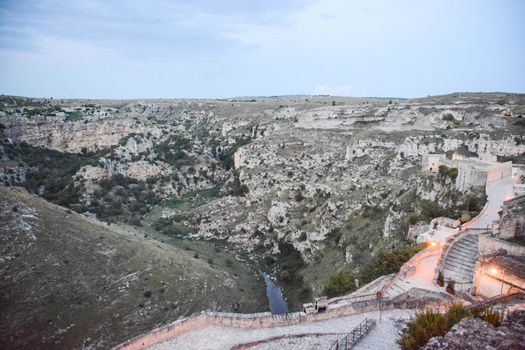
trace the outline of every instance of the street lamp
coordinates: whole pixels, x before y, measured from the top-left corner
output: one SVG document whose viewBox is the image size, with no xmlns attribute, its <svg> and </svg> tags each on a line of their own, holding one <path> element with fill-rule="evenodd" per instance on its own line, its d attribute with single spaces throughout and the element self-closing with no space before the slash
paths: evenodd
<svg viewBox="0 0 525 350">
<path fill-rule="evenodd" d="M 502 276 L 501 281 L 502 281 L 501 285 L 501 289 L 500 294 L 503 294 L 504 279 L 505 275 L 505 269 L 503 268 L 502 272 Z"/>
</svg>

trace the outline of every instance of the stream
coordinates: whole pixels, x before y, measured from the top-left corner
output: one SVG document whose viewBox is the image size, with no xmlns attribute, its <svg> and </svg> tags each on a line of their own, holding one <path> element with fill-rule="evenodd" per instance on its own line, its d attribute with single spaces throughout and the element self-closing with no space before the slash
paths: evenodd
<svg viewBox="0 0 525 350">
<path fill-rule="evenodd" d="M 266 287 L 266 294 L 269 302 L 270 310 L 273 314 L 284 314 L 288 313 L 288 307 L 286 302 L 283 297 L 281 290 L 276 285 L 267 274 L 263 273 L 264 282 Z"/>
</svg>

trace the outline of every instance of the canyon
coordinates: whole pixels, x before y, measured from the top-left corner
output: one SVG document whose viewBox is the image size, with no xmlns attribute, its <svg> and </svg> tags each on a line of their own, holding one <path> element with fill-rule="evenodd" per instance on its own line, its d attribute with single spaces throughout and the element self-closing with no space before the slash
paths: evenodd
<svg viewBox="0 0 525 350">
<path fill-rule="evenodd" d="M 417 241 L 430 236 L 427 227 L 435 218 L 448 217 L 465 226 L 484 209 L 488 194 L 484 181 L 454 163 L 474 159 L 510 164 L 510 175 L 517 187 L 525 182 L 525 94 L 493 94 L 458 93 L 417 99 L 352 98 L 325 96 L 293 96 L 220 99 L 96 100 L 44 99 L 0 96 L 0 180 L 3 184 L 2 225 L 12 232 L 24 232 L 25 241 L 9 245 L 2 253 L 2 279 L 13 289 L 19 278 L 9 272 L 15 266 L 31 266 L 30 258 L 22 247 L 29 243 L 45 256 L 50 245 L 40 246 L 43 223 L 26 222 L 35 209 L 55 202 L 66 224 L 79 221 L 97 228 L 97 235 L 113 237 L 116 233 L 103 233 L 105 229 L 133 236 L 133 244 L 157 255 L 161 261 L 172 255 L 182 262 L 170 272 L 180 277 L 191 271 L 202 271 L 191 278 L 207 287 L 188 291 L 175 284 L 162 288 L 175 294 L 144 302 L 141 287 L 132 296 L 110 296 L 142 307 L 135 326 L 117 338 L 102 324 L 93 337 L 92 348 L 107 347 L 205 309 L 215 312 L 262 312 L 268 309 L 263 280 L 265 273 L 281 289 L 290 311 L 302 310 L 302 305 L 316 296 L 348 294 L 384 275 L 399 272 L 377 267 L 378 259 L 392 251 L 404 258 L 394 264 L 398 269 L 416 253 Z M 58 327 L 61 335 L 51 339 L 81 348 L 72 320 Z M 154 267 L 145 261 L 118 271 L 103 271 L 105 278 L 123 278 L 122 270 L 142 274 Z M 50 298 L 44 293 L 28 296 L 3 294 L 4 303 Z M 176 301 L 178 307 L 161 317 L 165 299 Z M 75 235 L 65 235 L 64 252 L 77 246 Z M 340 289 L 337 280 L 343 274 L 352 278 Z M 195 295 L 189 306 L 179 307 L 186 295 Z M 38 334 L 48 338 L 52 327 L 42 327 Z M 163 270 L 157 279 L 167 282 L 171 273 Z M 57 236 L 61 229 L 55 224 L 48 234 Z M 71 274 L 46 267 L 51 275 Z M 13 330 L 2 328 L 2 338 L 6 340 Z M 8 320 L 20 318 L 19 311 L 13 310 Z M 109 248 L 107 257 L 123 248 Z M 22 234 L 14 234 L 5 240 L 11 242 Z M 499 205 L 491 211 L 497 219 Z M 44 323 L 35 317 L 31 322 Z"/>
</svg>

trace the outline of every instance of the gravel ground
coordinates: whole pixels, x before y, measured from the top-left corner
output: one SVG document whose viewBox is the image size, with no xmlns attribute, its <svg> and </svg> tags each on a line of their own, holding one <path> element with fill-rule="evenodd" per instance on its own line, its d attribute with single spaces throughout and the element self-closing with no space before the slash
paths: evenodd
<svg viewBox="0 0 525 350">
<path fill-rule="evenodd" d="M 370 332 L 354 349 L 397 349 L 396 341 L 398 332 L 395 321 L 409 318 L 413 311 L 396 309 L 382 312 L 380 322 L 378 311 L 305 324 L 274 328 L 246 329 L 218 326 L 210 326 L 187 333 L 150 348 L 150 350 L 195 349 L 209 350 L 214 349 L 231 349 L 233 346 L 262 340 L 278 336 L 311 333 L 341 333 L 341 336 L 333 335 L 289 338 L 271 341 L 249 348 L 255 350 L 278 349 L 327 349 L 337 339 L 350 331 L 366 318 L 376 319 L 377 325 Z"/>
</svg>

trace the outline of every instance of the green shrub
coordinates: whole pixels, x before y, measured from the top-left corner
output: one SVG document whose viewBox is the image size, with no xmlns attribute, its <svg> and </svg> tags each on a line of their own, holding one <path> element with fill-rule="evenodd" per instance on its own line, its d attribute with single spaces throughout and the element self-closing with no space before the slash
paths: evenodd
<svg viewBox="0 0 525 350">
<path fill-rule="evenodd" d="M 453 280 L 449 280 L 447 283 L 447 288 L 451 289 L 452 290 L 456 289 L 455 288 L 455 281 Z"/>
<path fill-rule="evenodd" d="M 466 309 L 460 304 L 456 304 L 451 306 L 447 312 L 443 314 L 430 310 L 421 311 L 413 318 L 409 322 L 397 342 L 400 346 L 402 350 L 415 350 L 421 348 L 430 338 L 438 336 L 443 336 L 456 324 L 466 317 L 475 317 L 486 321 L 496 327 L 501 324 L 502 314 L 489 308 L 484 308 Z"/>
<path fill-rule="evenodd" d="M 415 246 L 409 246 L 401 248 L 389 250 L 382 250 L 365 265 L 358 274 L 351 274 L 347 271 L 341 271 L 334 274 L 325 286 L 324 290 L 327 296 L 331 297 L 345 294 L 353 291 L 356 287 L 353 281 L 355 277 L 363 284 L 368 283 L 381 276 L 398 272 L 402 265 L 420 251 L 426 247 L 425 243 Z"/>
<path fill-rule="evenodd" d="M 440 270 L 438 273 L 438 275 L 437 280 L 442 281 L 444 281 L 444 275 L 442 271 Z"/>
<path fill-rule="evenodd" d="M 237 138 L 235 144 L 227 149 L 223 149 L 219 155 L 219 159 L 223 164 L 226 170 L 230 170 L 233 167 L 234 163 L 234 155 L 237 150 L 241 147 L 251 142 L 251 138 L 250 137 L 246 137 L 242 136 L 244 137 Z"/>
<path fill-rule="evenodd" d="M 355 284 L 353 283 L 353 279 L 348 271 L 343 270 L 331 276 L 327 284 L 325 285 L 324 292 L 329 298 L 345 294 L 346 292 L 351 290 L 355 288 Z"/>
<path fill-rule="evenodd" d="M 235 170 L 233 172 L 233 180 L 230 185 L 230 195 L 235 196 L 245 196 L 249 191 L 248 187 L 244 184 L 242 184 L 239 177 L 239 173 Z"/>
<path fill-rule="evenodd" d="M 457 177 L 458 173 L 458 169 L 456 168 L 450 168 L 445 165 L 440 165 L 439 168 L 439 174 L 443 176 L 447 176 L 451 178 L 451 180 L 455 181 Z"/>
</svg>

